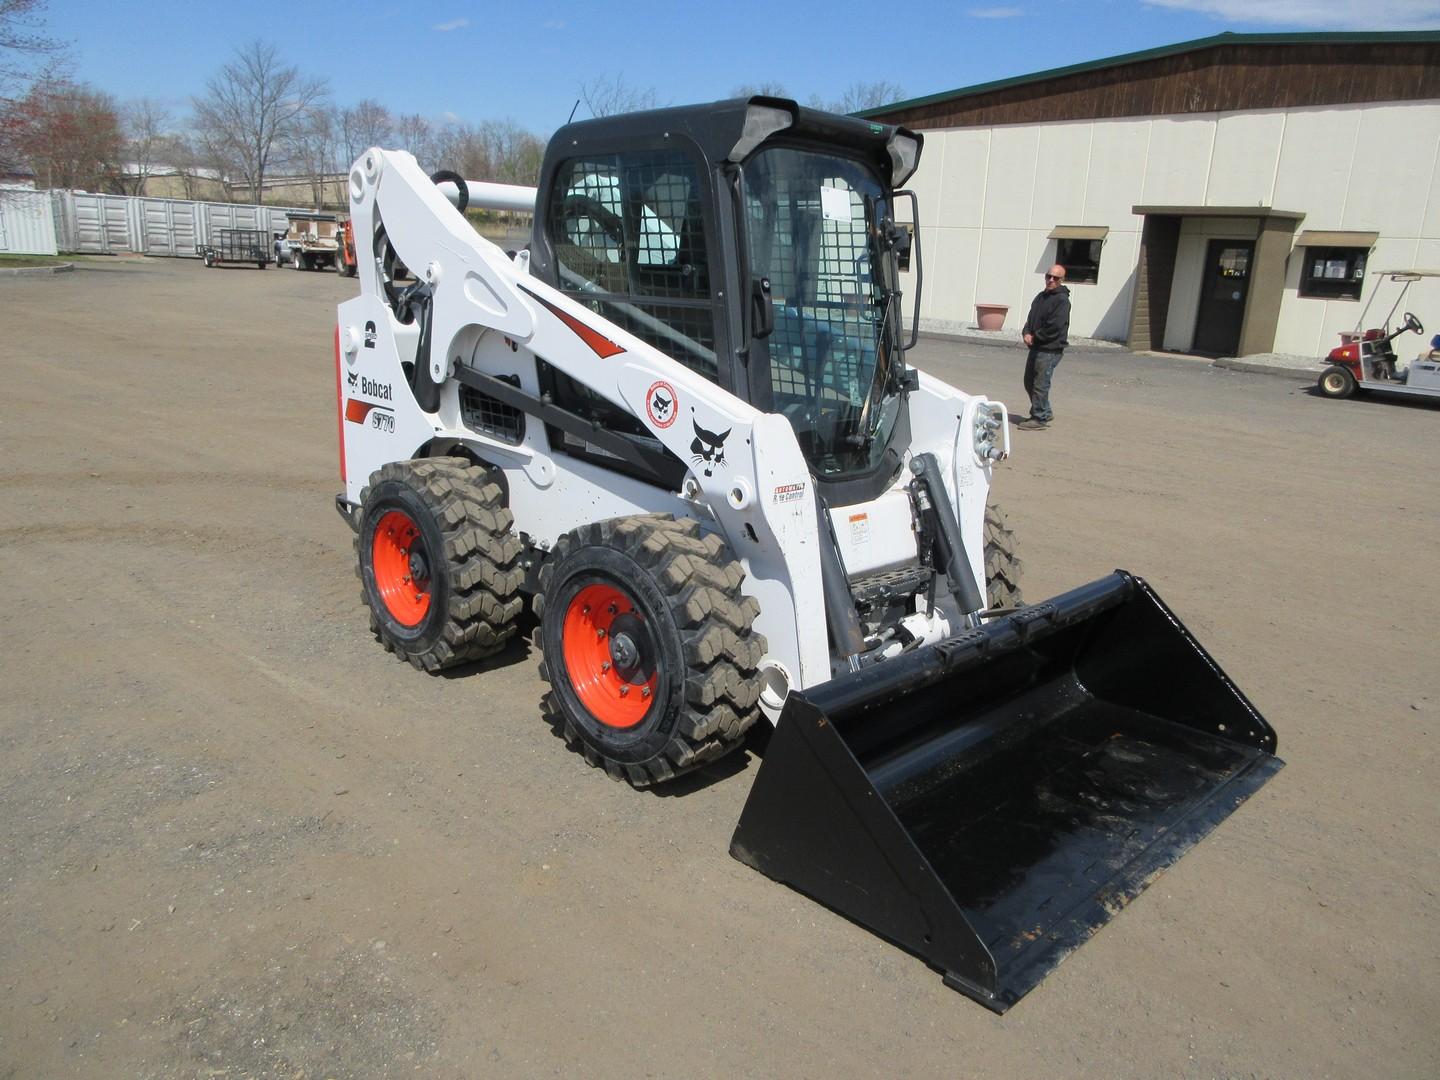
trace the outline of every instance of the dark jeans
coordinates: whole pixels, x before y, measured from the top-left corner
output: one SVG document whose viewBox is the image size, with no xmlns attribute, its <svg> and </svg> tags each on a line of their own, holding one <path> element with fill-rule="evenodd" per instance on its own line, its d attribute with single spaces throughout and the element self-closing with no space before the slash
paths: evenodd
<svg viewBox="0 0 1440 1080">
<path fill-rule="evenodd" d="M 1050 351 L 1032 347 L 1029 351 L 1024 376 L 1024 386 L 1031 403 L 1030 417 L 1037 421 L 1049 422 L 1053 417 L 1049 399 L 1049 392 L 1054 372 L 1063 357 L 1063 350 Z"/>
</svg>

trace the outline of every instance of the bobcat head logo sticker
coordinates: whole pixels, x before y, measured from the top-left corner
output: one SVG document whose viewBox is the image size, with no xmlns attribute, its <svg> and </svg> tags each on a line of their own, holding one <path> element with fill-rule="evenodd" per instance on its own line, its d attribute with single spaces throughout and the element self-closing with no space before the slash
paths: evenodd
<svg viewBox="0 0 1440 1080">
<path fill-rule="evenodd" d="M 646 395 L 646 409 L 650 422 L 657 428 L 667 428 L 673 424 L 677 414 L 676 403 L 677 399 L 675 389 L 665 381 L 657 381 L 648 388 Z"/>
<path fill-rule="evenodd" d="M 692 420 L 692 425 L 697 436 L 691 443 L 692 461 L 697 464 L 702 464 L 704 475 L 710 478 L 713 474 L 713 468 L 725 465 L 724 445 L 731 429 L 718 434 L 707 431 Z"/>
<path fill-rule="evenodd" d="M 348 384 L 352 389 L 358 387 L 359 372 L 347 372 Z"/>
</svg>

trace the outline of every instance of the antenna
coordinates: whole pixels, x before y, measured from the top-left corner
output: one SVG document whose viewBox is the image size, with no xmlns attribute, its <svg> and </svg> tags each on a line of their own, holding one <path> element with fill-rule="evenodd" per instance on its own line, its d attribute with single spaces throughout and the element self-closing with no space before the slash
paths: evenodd
<svg viewBox="0 0 1440 1080">
<path fill-rule="evenodd" d="M 567 124 L 573 121 L 574 115 L 582 99 L 577 99 L 575 104 L 572 108 L 571 112 L 567 120 Z"/>
</svg>

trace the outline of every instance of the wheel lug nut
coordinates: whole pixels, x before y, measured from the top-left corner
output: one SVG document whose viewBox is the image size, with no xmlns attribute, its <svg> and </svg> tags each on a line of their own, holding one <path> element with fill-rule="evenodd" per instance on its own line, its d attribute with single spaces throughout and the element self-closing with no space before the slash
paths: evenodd
<svg viewBox="0 0 1440 1080">
<path fill-rule="evenodd" d="M 609 614 L 613 616 L 613 615 L 617 614 L 618 609 L 616 604 L 612 603 L 607 608 Z"/>
<path fill-rule="evenodd" d="M 651 695 L 651 689 L 647 686 L 642 689 L 641 694 L 642 698 L 648 699 Z"/>
<path fill-rule="evenodd" d="M 403 583 L 410 583 L 412 578 L 408 575 L 404 575 L 402 578 Z"/>
<path fill-rule="evenodd" d="M 611 663 L 608 661 L 604 661 L 601 666 L 601 672 L 608 672 L 611 668 Z"/>
<path fill-rule="evenodd" d="M 628 696 L 629 690 L 630 688 L 628 684 L 620 686 L 619 693 L 621 697 Z"/>
<path fill-rule="evenodd" d="M 582 614 L 590 615 L 591 609 L 590 605 L 584 605 L 582 608 Z"/>
<path fill-rule="evenodd" d="M 602 639 L 606 637 L 607 631 L 603 628 L 599 628 L 597 631 L 597 638 Z"/>
</svg>

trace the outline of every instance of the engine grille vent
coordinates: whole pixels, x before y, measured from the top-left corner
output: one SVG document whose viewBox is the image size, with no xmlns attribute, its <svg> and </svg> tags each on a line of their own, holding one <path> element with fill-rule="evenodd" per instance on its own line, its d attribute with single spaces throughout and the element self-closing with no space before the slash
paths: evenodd
<svg viewBox="0 0 1440 1080">
<path fill-rule="evenodd" d="M 459 389 L 459 397 L 462 419 L 466 426 L 473 430 L 512 444 L 517 444 L 523 439 L 525 416 L 523 412 L 471 387 L 462 385 Z"/>
</svg>

